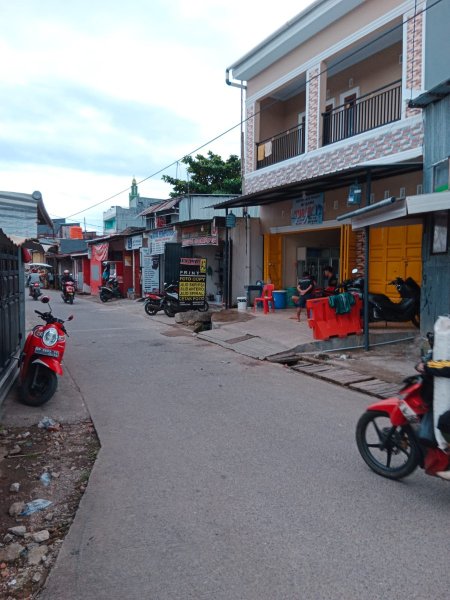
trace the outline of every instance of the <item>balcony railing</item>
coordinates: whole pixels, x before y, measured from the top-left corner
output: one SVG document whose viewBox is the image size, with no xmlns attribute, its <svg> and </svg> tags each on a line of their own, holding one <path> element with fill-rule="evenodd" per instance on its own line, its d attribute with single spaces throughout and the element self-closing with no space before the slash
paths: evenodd
<svg viewBox="0 0 450 600">
<path fill-rule="evenodd" d="M 323 120 L 323 146 L 345 139 L 401 119 L 401 79 L 333 109 L 322 114 Z"/>
<path fill-rule="evenodd" d="M 303 123 L 295 127 L 283 132 L 256 144 L 257 160 L 257 169 L 265 167 L 305 153 L 305 127 Z"/>
</svg>

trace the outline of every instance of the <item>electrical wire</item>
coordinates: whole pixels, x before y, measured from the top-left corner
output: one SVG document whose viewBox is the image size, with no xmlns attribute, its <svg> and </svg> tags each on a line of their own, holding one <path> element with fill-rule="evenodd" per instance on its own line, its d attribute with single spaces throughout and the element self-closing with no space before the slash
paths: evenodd
<svg viewBox="0 0 450 600">
<path fill-rule="evenodd" d="M 136 184 L 139 185 L 172 167 L 176 165 L 186 157 L 190 156 L 223 137 L 232 131 L 240 127 L 249 120 L 269 109 L 275 104 L 280 102 L 280 100 L 274 100 L 273 102 L 253 113 L 229 128 L 208 141 L 199 146 L 182 157 L 175 160 L 171 163 L 139 181 Z M 420 15 L 426 12 L 444 0 L 438 0 L 417 12 L 417 0 L 415 0 L 415 4 L 414 15 L 389 29 L 333 64 L 334 68 L 351 57 L 360 52 L 394 31 L 403 26 L 410 21 L 414 19 L 414 34 L 415 32 L 415 19 Z M 130 186 L 86 208 L 65 217 L 70 218 L 92 209 L 121 195 L 129 191 Z M 329 66 L 325 68 L 313 75 L 305 81 L 305 86 L 321 76 L 329 70 Z M 414 39 L 413 41 L 413 53 L 414 51 Z"/>
</svg>

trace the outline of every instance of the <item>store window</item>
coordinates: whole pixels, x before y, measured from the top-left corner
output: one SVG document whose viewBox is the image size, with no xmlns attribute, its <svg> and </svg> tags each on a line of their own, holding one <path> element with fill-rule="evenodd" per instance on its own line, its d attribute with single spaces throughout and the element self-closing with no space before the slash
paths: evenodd
<svg viewBox="0 0 450 600">
<path fill-rule="evenodd" d="M 432 254 L 442 254 L 447 252 L 448 246 L 448 233 L 449 211 L 437 211 L 433 214 L 432 231 Z"/>
<path fill-rule="evenodd" d="M 433 166 L 433 192 L 440 192 L 445 191 L 449 189 L 449 160 L 448 158 Z"/>
</svg>

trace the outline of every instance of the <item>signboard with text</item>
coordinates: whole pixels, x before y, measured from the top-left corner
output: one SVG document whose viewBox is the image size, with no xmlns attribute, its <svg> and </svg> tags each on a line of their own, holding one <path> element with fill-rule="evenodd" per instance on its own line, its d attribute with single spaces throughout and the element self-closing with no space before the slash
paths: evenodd
<svg viewBox="0 0 450 600">
<path fill-rule="evenodd" d="M 205 222 L 205 224 L 183 227 L 181 232 L 182 242 L 182 246 L 219 245 L 219 238 L 218 229 L 210 222 Z"/>
<path fill-rule="evenodd" d="M 149 248 L 141 248 L 141 257 L 142 289 L 144 293 L 155 292 L 159 292 L 159 255 L 151 256 Z"/>
<path fill-rule="evenodd" d="M 206 258 L 180 258 L 179 283 L 179 301 L 181 306 L 200 306 L 205 302 L 206 294 L 206 277 L 207 263 Z"/>
<path fill-rule="evenodd" d="M 156 230 L 151 232 L 149 236 L 149 241 L 151 253 L 153 255 L 159 254 L 164 254 L 165 244 L 171 242 L 176 242 L 177 238 L 177 235 L 173 228 L 163 229 Z"/>
<path fill-rule="evenodd" d="M 294 200 L 291 212 L 291 225 L 312 225 L 321 224 L 323 221 L 324 197 L 322 193 L 321 193 Z"/>
</svg>

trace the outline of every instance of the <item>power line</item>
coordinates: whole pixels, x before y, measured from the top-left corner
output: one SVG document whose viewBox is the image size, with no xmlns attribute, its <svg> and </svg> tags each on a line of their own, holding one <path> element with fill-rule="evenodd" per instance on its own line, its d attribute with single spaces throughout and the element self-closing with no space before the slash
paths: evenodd
<svg viewBox="0 0 450 600">
<path fill-rule="evenodd" d="M 242 119 L 236 124 L 216 136 L 185 155 L 141 180 L 136 183 L 139 185 L 172 167 L 182 161 L 186 156 L 190 156 L 221 138 L 241 126 L 249 120 L 269 109 L 281 100 L 275 100 L 266 106 L 253 113 L 244 119 Z M 444 0 L 438 0 L 417 12 L 417 0 L 415 0 L 414 15 L 387 30 L 365 44 L 339 60 L 333 64 L 332 69 L 356 54 L 369 47 L 397 29 L 402 28 L 405 23 L 414 20 L 414 33 L 415 31 L 415 19 Z M 121 195 L 129 191 L 130 186 L 82 210 L 65 217 L 70 218 L 92 209 Z M 328 71 L 331 67 L 326 67 L 305 81 L 305 86 Z"/>
</svg>

